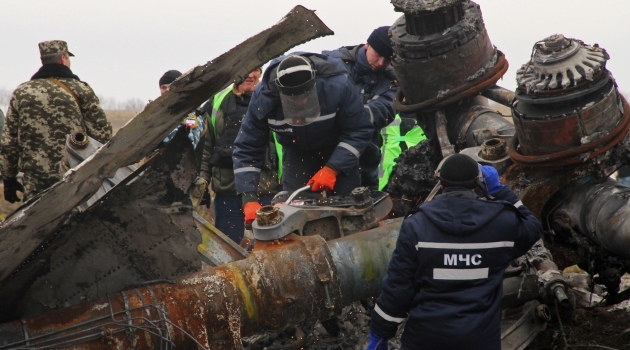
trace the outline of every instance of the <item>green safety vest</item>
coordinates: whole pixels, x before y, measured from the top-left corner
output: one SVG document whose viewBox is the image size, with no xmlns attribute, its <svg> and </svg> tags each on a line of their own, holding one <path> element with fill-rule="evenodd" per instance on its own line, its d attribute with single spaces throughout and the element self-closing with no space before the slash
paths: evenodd
<svg viewBox="0 0 630 350">
<path fill-rule="evenodd" d="M 232 92 L 232 86 L 230 86 L 215 95 L 213 101 L 211 116 L 211 121 L 213 128 L 215 139 L 217 138 L 216 123 L 216 115 L 218 112 L 224 99 L 231 90 Z M 276 148 L 276 152 L 278 157 L 278 178 L 282 180 L 282 147 L 277 140 L 276 133 L 272 132 Z"/>
<path fill-rule="evenodd" d="M 396 164 L 395 159 L 399 157 L 402 152 L 401 142 L 405 142 L 407 148 L 411 148 L 427 138 L 426 137 L 421 127 L 416 124 L 415 126 L 404 135 L 401 135 L 400 125 L 402 121 L 401 117 L 397 114 L 394 121 L 387 126 L 381 129 L 383 144 L 381 148 L 381 161 L 379 165 L 379 190 L 383 190 L 387 185 L 394 166 Z"/>
</svg>

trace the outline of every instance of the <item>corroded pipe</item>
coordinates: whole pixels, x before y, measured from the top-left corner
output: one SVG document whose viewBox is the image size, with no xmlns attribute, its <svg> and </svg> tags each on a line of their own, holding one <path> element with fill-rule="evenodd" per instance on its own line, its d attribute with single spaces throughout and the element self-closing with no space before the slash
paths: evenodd
<svg viewBox="0 0 630 350">
<path fill-rule="evenodd" d="M 552 198 L 551 202 L 555 201 L 559 203 L 556 210 L 548 216 L 555 221 L 563 220 L 566 227 L 571 227 L 578 232 L 609 251 L 625 259 L 630 258 L 630 189 L 611 179 L 607 179 L 602 184 L 585 178 L 566 187 Z"/>
<path fill-rule="evenodd" d="M 396 220 L 376 229 L 356 234 L 326 243 L 320 236 L 294 237 L 255 251 L 246 259 L 212 268 L 180 278 L 173 284 L 163 283 L 140 287 L 103 299 L 55 311 L 21 321 L 16 321 L 0 325 L 0 349 L 46 346 L 77 349 L 100 349 L 119 348 L 152 349 L 167 346 L 181 348 L 241 349 L 241 337 L 265 331 L 282 329 L 288 324 L 297 324 L 309 319 L 327 317 L 340 312 L 345 303 L 377 295 L 391 256 L 402 220 Z"/>
<path fill-rule="evenodd" d="M 512 107 L 512 105 L 515 99 L 515 94 L 513 91 L 509 90 L 497 85 L 492 86 L 487 89 L 482 91 L 481 95 L 489 99 L 508 107 Z"/>
</svg>

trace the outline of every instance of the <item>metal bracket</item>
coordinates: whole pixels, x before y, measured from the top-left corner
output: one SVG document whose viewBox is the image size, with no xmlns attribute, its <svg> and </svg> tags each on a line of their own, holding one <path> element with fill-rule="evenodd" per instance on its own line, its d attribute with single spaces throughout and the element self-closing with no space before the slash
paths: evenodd
<svg viewBox="0 0 630 350">
<path fill-rule="evenodd" d="M 440 109 L 435 112 L 436 120 L 436 131 L 440 146 L 442 155 L 444 158 L 448 156 L 456 153 L 453 145 L 451 144 L 447 134 L 446 123 L 447 125 L 445 114 L 445 109 Z"/>
</svg>

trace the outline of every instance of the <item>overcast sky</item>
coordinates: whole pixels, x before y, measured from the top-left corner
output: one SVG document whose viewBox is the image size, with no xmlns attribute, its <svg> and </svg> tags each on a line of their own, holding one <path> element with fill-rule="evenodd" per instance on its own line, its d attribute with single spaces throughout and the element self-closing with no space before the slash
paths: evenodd
<svg viewBox="0 0 630 350">
<path fill-rule="evenodd" d="M 388 0 L 306 0 L 299 1 L 279 0 L 176 0 L 0 0 L 3 15 L 0 21 L 3 57 L 0 78 L 0 89 L 12 90 L 32 76 L 40 66 L 37 42 L 55 39 L 66 40 L 73 54 L 72 67 L 75 74 L 91 85 L 98 95 L 122 101 L 134 98 L 146 100 L 159 96 L 158 79 L 166 70 L 175 69 L 183 72 L 218 56 L 241 42 L 274 24 L 294 6 L 300 4 L 315 10 L 319 17 L 335 32 L 334 36 L 317 39 L 295 49 L 315 52 L 364 42 L 375 27 L 391 24 L 400 16 Z M 528 60 L 532 46 L 536 41 L 555 33 L 561 33 L 568 37 L 578 38 L 589 44 L 598 43 L 612 56 L 607 66 L 616 78 L 621 90 L 630 91 L 630 45 L 627 16 L 630 11 L 630 0 L 478 0 L 491 41 L 505 53 L 511 66 L 500 85 L 510 89 L 515 89 L 515 70 Z"/>
</svg>

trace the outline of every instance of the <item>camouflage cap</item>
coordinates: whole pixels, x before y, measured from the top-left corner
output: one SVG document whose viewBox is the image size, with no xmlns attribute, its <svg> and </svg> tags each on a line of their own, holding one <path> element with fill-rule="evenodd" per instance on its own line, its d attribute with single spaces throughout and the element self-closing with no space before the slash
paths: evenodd
<svg viewBox="0 0 630 350">
<path fill-rule="evenodd" d="M 52 40 L 50 41 L 45 41 L 38 44 L 39 46 L 40 56 L 42 56 L 59 53 L 68 52 L 69 56 L 75 56 L 70 52 L 68 50 L 68 46 L 66 42 L 61 40 Z"/>
</svg>

